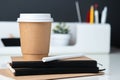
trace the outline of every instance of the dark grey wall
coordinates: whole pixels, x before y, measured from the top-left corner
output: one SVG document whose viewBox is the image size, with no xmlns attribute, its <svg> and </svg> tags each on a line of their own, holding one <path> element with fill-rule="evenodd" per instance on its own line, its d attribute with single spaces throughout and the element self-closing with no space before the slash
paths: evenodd
<svg viewBox="0 0 120 80">
<path fill-rule="evenodd" d="M 74 22 L 78 21 L 77 16 L 75 5 L 75 0 L 0 0 L 0 21 L 15 21 L 19 14 L 20 13 L 27 13 L 31 12 L 34 13 L 44 13 L 48 12 L 51 13 L 54 18 L 55 21 L 61 21 L 70 22 Z M 79 2 L 82 18 L 82 21 L 85 21 L 85 17 L 88 10 L 91 5 L 92 4 L 97 3 L 99 4 L 99 8 L 100 12 L 102 10 L 104 5 L 106 5 L 107 1 L 108 0 L 78 0 Z"/>
<path fill-rule="evenodd" d="M 108 21 L 110 22 L 111 26 L 111 33 L 112 31 L 111 36 L 112 34 L 111 39 L 111 43 L 112 41 L 111 45 L 113 46 L 120 47 L 120 0 L 108 0 L 108 2 L 109 6 L 108 4 L 109 8 Z"/>
<path fill-rule="evenodd" d="M 15 21 L 19 14 L 20 13 L 30 13 L 28 12 L 33 13 L 51 13 L 54 18 L 55 21 L 77 21 L 76 11 L 75 9 L 74 0 L 0 0 L 0 21 Z"/>
<path fill-rule="evenodd" d="M 0 21 L 16 21 L 16 20 L 19 15 L 19 13 L 47 13 L 47 12 L 52 14 L 52 16 L 56 22 L 60 21 L 69 22 L 76 22 L 78 21 L 77 16 L 75 5 L 75 0 L 0 0 Z M 82 21 L 85 22 L 86 20 L 86 16 L 87 12 L 92 4 L 97 3 L 99 4 L 99 6 L 98 8 L 100 12 L 100 14 L 102 10 L 105 5 L 108 6 L 108 15 L 107 22 L 111 24 L 112 31 L 111 42 L 112 42 L 111 45 L 114 46 L 120 47 L 120 35 L 119 37 L 120 31 L 120 21 L 119 23 L 120 15 L 120 8 L 119 10 L 120 5 L 120 1 L 118 0 L 78 0 L 80 5 L 81 14 L 82 18 Z"/>
</svg>

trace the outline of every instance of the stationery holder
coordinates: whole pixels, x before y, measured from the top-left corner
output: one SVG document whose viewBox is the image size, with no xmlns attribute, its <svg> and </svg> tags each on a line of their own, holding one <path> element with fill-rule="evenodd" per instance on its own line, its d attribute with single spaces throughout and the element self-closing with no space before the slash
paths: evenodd
<svg viewBox="0 0 120 80">
<path fill-rule="evenodd" d="M 89 53 L 109 53 L 110 51 L 110 35 L 111 31 L 110 24 L 90 24 L 84 23 L 81 23 L 77 24 L 77 34 L 76 39 L 77 37 L 76 41 L 76 45 L 74 45 L 78 47 L 79 45 L 80 52 Z"/>
</svg>

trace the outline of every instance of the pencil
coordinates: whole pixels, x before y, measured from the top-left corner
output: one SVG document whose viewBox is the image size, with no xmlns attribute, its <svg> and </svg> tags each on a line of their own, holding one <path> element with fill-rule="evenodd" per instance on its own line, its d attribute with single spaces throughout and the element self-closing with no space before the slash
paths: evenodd
<svg viewBox="0 0 120 80">
<path fill-rule="evenodd" d="M 93 24 L 94 22 L 94 7 L 92 5 L 90 8 L 90 24 Z"/>
</svg>

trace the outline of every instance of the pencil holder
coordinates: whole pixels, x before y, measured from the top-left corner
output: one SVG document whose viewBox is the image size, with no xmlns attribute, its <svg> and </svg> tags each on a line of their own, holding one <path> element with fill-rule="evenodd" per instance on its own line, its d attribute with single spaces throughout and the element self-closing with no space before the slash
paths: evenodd
<svg viewBox="0 0 120 80">
<path fill-rule="evenodd" d="M 110 24 L 91 24 L 84 23 L 80 24 L 77 24 L 77 33 L 76 46 L 78 46 L 80 50 L 80 52 L 91 53 L 109 53 L 110 51 L 110 33 L 111 31 Z"/>
</svg>

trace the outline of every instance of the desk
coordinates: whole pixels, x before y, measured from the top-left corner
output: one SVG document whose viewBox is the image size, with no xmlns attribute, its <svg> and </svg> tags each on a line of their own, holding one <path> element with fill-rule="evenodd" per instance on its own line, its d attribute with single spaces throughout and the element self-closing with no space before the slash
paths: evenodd
<svg viewBox="0 0 120 80">
<path fill-rule="evenodd" d="M 99 55 L 101 54 L 92 55 L 94 54 L 88 55 L 87 56 L 97 60 L 98 62 L 104 65 L 104 67 L 108 70 L 105 71 L 105 75 L 99 76 L 85 77 L 78 77 L 74 78 L 62 79 L 57 79 L 60 80 L 116 80 L 120 79 L 120 75 L 119 77 L 120 72 L 119 68 L 120 64 L 119 59 L 120 61 L 120 52 L 115 52 L 109 55 L 105 54 L 103 54 Z M 9 57 L 3 56 L 0 57 L 0 63 L 3 65 L 0 65 L 0 68 L 6 68 L 6 67 L 5 63 L 9 61 L 10 61 L 10 57 L 8 56 Z"/>
</svg>

